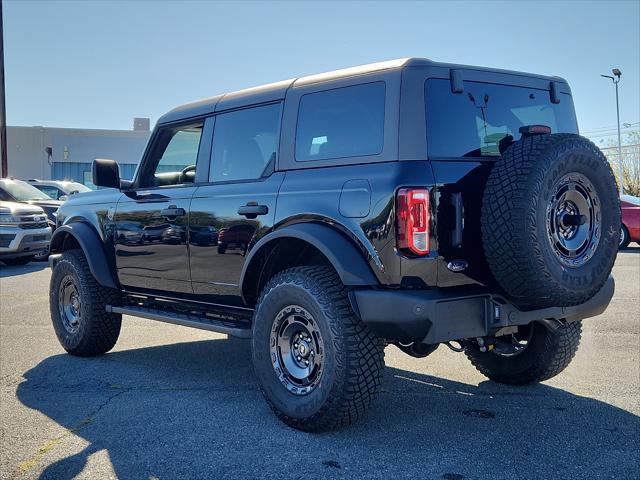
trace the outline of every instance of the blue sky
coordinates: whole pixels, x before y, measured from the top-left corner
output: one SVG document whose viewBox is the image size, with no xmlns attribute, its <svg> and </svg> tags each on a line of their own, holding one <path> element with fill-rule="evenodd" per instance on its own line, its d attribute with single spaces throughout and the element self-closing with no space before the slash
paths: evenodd
<svg viewBox="0 0 640 480">
<path fill-rule="evenodd" d="M 233 2 L 58 2 L 4 1 L 7 124 L 66 127 L 131 129 L 133 116 L 150 116 L 153 123 L 164 112 L 181 103 L 245 87 L 338 68 L 394 58 L 420 55 L 434 60 L 488 66 L 564 76 L 570 81 L 582 132 L 592 135 L 615 129 L 616 121 L 613 85 L 599 76 L 617 66 L 624 72 L 620 86 L 622 123 L 637 124 L 640 120 L 640 1 L 500 2 Z"/>
</svg>

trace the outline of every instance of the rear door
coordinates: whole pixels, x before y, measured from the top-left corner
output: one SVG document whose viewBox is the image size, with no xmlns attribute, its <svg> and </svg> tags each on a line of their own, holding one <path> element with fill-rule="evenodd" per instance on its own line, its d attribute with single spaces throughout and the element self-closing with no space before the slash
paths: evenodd
<svg viewBox="0 0 640 480">
<path fill-rule="evenodd" d="M 281 103 L 270 103 L 216 114 L 208 184 L 198 188 L 192 200 L 189 225 L 190 233 L 190 254 L 191 276 L 194 293 L 204 296 L 210 302 L 236 306 L 243 306 L 240 294 L 239 281 L 246 254 L 253 244 L 273 226 L 277 193 L 284 177 L 284 173 L 274 172 L 279 137 L 281 113 Z"/>
<path fill-rule="evenodd" d="M 197 120 L 182 124 L 159 127 L 155 134 L 137 175 L 134 188 L 128 190 L 119 202 L 115 211 L 116 235 L 115 246 L 116 260 L 120 282 L 127 288 L 191 293 L 187 240 L 188 232 L 188 215 L 191 199 L 197 187 L 196 182 L 202 164 L 207 167 L 210 143 L 207 139 L 208 135 L 203 134 L 204 120 Z"/>
<path fill-rule="evenodd" d="M 511 142 L 520 139 L 519 129 L 526 125 L 541 124 L 550 127 L 553 133 L 561 132 L 576 133 L 577 127 L 571 96 L 566 84 L 558 85 L 559 98 L 552 102 L 549 80 L 489 72 L 458 71 L 462 80 L 461 91 L 454 91 L 450 78 L 426 78 L 424 84 L 425 111 L 428 155 L 438 187 L 437 229 L 438 235 L 438 250 L 444 259 L 438 268 L 438 285 L 443 286 L 458 285 L 462 283 L 488 283 L 493 279 L 484 258 L 483 244 L 477 240 L 481 237 L 481 205 L 486 182 L 496 160 Z M 463 272 L 453 272 L 447 267 L 448 262 L 460 259 L 468 261 L 468 268 Z"/>
</svg>

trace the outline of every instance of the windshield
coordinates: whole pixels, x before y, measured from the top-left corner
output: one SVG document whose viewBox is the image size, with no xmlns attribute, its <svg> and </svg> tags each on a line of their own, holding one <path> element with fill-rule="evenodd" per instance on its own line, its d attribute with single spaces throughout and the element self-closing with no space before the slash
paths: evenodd
<svg viewBox="0 0 640 480">
<path fill-rule="evenodd" d="M 512 140 L 518 140 L 520 137 L 519 128 L 526 125 L 545 125 L 551 128 L 552 133 L 577 133 L 577 126 L 571 96 L 563 93 L 559 104 L 551 104 L 548 91 L 530 88 L 468 81 L 464 83 L 464 92 L 452 94 L 450 81 L 442 79 L 429 79 L 425 84 L 428 151 L 429 157 L 451 158 L 468 157 L 496 157 L 500 155 L 501 141 L 503 150 Z"/>
<path fill-rule="evenodd" d="M 14 199 L 17 201 L 22 202 L 33 200 L 51 200 L 51 197 L 50 197 L 28 183 L 18 180 L 3 179 L 0 183 L 0 188 L 10 195 Z"/>
</svg>

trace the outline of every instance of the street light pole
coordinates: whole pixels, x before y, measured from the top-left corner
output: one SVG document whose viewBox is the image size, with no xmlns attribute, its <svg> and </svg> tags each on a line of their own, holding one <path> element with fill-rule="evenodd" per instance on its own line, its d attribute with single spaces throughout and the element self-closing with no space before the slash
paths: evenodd
<svg viewBox="0 0 640 480">
<path fill-rule="evenodd" d="M 4 65 L 4 40 L 2 8 L 3 9 L 2 0 L 0 0 L 0 173 L 2 178 L 8 176 L 7 153 L 7 142 L 6 115 L 5 92 Z"/>
<path fill-rule="evenodd" d="M 601 75 L 602 77 L 611 79 L 615 86 L 616 100 L 617 124 L 618 145 L 619 163 L 619 188 L 621 197 L 624 193 L 624 174 L 622 154 L 621 141 L 620 118 L 619 107 L 619 103 L 618 84 L 620 81 L 621 75 L 621 71 L 617 68 L 613 68 L 612 72 L 614 76 L 605 75 Z"/>
<path fill-rule="evenodd" d="M 619 106 L 618 84 L 621 78 L 618 75 L 618 80 L 614 81 L 616 94 L 617 125 L 618 144 L 619 160 L 620 190 L 620 196 L 624 195 L 624 175 L 621 142 L 620 117 Z"/>
</svg>

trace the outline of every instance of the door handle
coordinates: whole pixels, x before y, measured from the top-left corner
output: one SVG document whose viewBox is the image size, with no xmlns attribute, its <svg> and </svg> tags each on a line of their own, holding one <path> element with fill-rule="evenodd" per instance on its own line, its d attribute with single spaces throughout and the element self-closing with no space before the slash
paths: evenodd
<svg viewBox="0 0 640 480">
<path fill-rule="evenodd" d="M 268 205 L 258 205 L 257 202 L 248 202 L 247 204 L 238 208 L 238 214 L 244 216 L 249 219 L 255 219 L 259 215 L 264 215 L 268 213 Z"/>
<path fill-rule="evenodd" d="M 162 210 L 160 212 L 163 217 L 174 217 L 183 216 L 187 213 L 186 212 L 184 208 L 178 208 L 174 205 L 172 205 L 167 208 Z"/>
</svg>

